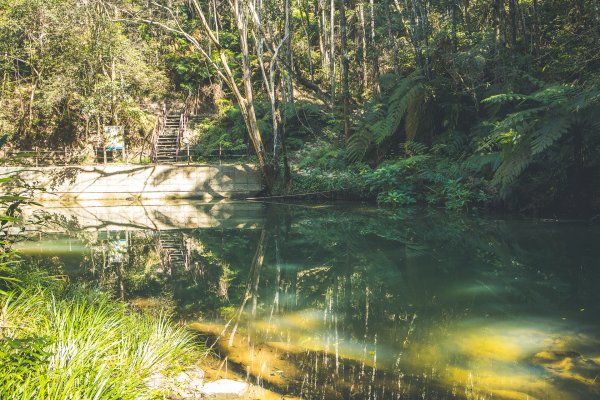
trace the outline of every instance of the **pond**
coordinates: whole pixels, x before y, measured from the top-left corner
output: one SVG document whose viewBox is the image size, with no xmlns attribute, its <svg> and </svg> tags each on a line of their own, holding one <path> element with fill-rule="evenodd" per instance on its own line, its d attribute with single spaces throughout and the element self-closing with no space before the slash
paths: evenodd
<svg viewBox="0 0 600 400">
<path fill-rule="evenodd" d="M 600 227 L 577 221 L 550 221 L 449 214 L 432 210 L 387 211 L 356 204 L 293 204 L 180 202 L 149 205 L 80 205 L 44 208 L 56 221 L 19 244 L 19 250 L 52 273 L 66 276 L 72 281 L 98 285 L 138 307 L 154 311 L 164 308 L 202 334 L 227 361 L 227 367 L 243 372 L 251 382 L 305 399 L 600 399 Z"/>
</svg>

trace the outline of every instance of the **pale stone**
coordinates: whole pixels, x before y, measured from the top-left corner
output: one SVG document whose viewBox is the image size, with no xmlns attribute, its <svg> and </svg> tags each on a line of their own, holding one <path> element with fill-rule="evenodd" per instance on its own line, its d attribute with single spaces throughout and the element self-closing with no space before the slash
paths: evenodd
<svg viewBox="0 0 600 400">
<path fill-rule="evenodd" d="M 163 374 L 159 373 L 153 373 L 147 378 L 146 379 L 146 383 L 147 387 L 151 390 L 156 390 L 162 388 L 164 385 L 165 378 Z"/>
<path fill-rule="evenodd" d="M 226 379 L 222 379 L 205 384 L 201 391 L 206 398 L 216 400 L 237 399 L 242 397 L 247 393 L 249 386 L 247 383 Z"/>
</svg>

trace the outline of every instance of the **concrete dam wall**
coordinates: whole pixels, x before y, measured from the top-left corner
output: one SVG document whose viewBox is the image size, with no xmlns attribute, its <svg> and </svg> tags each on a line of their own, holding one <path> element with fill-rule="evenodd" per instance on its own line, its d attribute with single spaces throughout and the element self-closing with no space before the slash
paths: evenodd
<svg viewBox="0 0 600 400">
<path fill-rule="evenodd" d="M 0 177 L 17 176 L 29 184 L 45 190 L 34 193 L 34 198 L 42 200 L 70 201 L 75 200 L 124 200 L 169 198 L 210 199 L 226 198 L 239 199 L 254 196 L 263 189 L 262 177 L 258 169 L 251 165 L 241 164 L 242 165 L 198 166 L 158 165 L 141 166 L 135 165 L 64 166 L 40 167 L 0 167 Z"/>
</svg>

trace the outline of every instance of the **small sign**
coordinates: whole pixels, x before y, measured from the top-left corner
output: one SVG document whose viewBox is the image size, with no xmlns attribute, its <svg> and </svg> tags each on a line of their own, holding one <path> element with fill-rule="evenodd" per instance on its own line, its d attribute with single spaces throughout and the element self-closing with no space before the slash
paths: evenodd
<svg viewBox="0 0 600 400">
<path fill-rule="evenodd" d="M 191 143 L 193 135 L 194 132 L 186 129 L 183 133 L 182 142 L 186 145 Z"/>
<path fill-rule="evenodd" d="M 113 150 L 123 150 L 124 146 L 124 136 L 123 134 L 124 130 L 124 126 L 104 126 L 104 141 L 106 149 Z"/>
</svg>

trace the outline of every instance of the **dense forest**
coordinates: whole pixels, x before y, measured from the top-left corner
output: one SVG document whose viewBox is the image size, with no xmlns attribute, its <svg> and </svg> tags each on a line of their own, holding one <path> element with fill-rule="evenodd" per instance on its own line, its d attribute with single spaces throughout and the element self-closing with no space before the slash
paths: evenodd
<svg viewBox="0 0 600 400">
<path fill-rule="evenodd" d="M 143 148 L 150 138 L 162 105 L 195 103 L 194 156 L 198 161 L 215 149 L 252 153 L 271 193 L 296 194 L 326 192 L 345 197 L 371 199 L 388 206 L 420 204 L 456 209 L 490 206 L 535 215 L 573 215 L 595 217 L 600 211 L 600 10 L 597 0 L 188 0 L 153 1 L 135 0 L 0 0 L 0 136 L 5 145 L 18 149 L 70 147 L 84 152 L 104 125 L 124 125 L 129 148 Z"/>
</svg>

